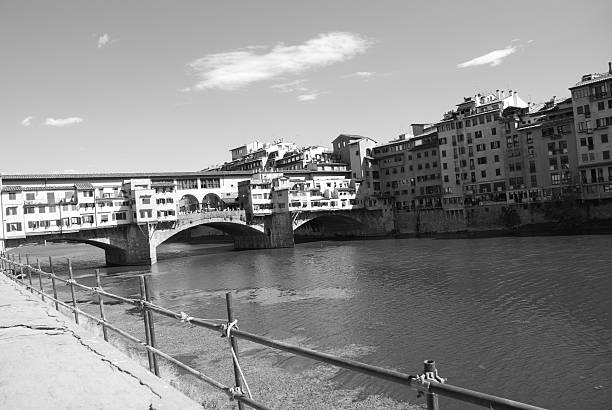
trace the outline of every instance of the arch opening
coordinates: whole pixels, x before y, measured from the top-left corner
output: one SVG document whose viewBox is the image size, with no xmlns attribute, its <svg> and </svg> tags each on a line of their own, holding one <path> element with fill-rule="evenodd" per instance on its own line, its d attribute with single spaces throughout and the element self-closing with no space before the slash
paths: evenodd
<svg viewBox="0 0 612 410">
<path fill-rule="evenodd" d="M 202 209 L 205 211 L 211 211 L 224 210 L 228 207 L 223 200 L 215 193 L 209 193 L 204 196 L 202 203 Z"/>
<path fill-rule="evenodd" d="M 342 215 L 321 215 L 304 222 L 295 228 L 294 233 L 296 242 L 301 242 L 311 240 L 318 240 L 338 238 L 344 238 L 361 237 L 363 233 L 363 224 L 359 221 L 350 217 Z"/>
<path fill-rule="evenodd" d="M 196 197 L 190 194 L 185 194 L 179 201 L 179 213 L 183 214 L 188 213 L 197 212 L 200 208 L 200 204 Z"/>
</svg>

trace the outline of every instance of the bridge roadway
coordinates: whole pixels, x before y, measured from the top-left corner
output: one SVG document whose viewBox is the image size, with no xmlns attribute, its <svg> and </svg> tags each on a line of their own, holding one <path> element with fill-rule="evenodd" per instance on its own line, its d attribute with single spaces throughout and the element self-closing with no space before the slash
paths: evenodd
<svg viewBox="0 0 612 410">
<path fill-rule="evenodd" d="M 233 237 L 235 250 L 256 249 L 287 248 L 294 246 L 294 231 L 315 219 L 319 221 L 319 226 L 343 224 L 351 227 L 353 233 L 357 235 L 386 234 L 394 228 L 385 222 L 381 211 L 349 210 L 295 211 L 256 216 L 248 220 L 243 210 L 225 210 L 221 211 L 197 211 L 179 214 L 176 220 L 137 224 L 132 223 L 105 228 L 84 228 L 68 232 L 53 232 L 28 235 L 24 238 L 6 240 L 6 247 L 15 247 L 27 243 L 46 241 L 68 241 L 85 243 L 104 249 L 107 265 L 143 265 L 157 263 L 157 247 L 178 233 L 197 226 L 206 226 L 217 229 Z"/>
</svg>

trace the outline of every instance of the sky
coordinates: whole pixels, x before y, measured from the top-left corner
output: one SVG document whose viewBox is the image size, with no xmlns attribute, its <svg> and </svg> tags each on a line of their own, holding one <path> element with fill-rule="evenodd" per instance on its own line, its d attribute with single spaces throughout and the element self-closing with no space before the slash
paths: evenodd
<svg viewBox="0 0 612 410">
<path fill-rule="evenodd" d="M 0 173 L 115 172 L 195 171 L 230 160 L 229 150 L 254 140 L 271 141 L 282 138 L 301 146 L 316 145 L 331 147 L 331 141 L 341 133 L 360 134 L 385 143 L 410 130 L 410 123 L 436 122 L 466 96 L 498 89 L 516 90 L 525 101 L 538 102 L 566 95 L 583 74 L 606 71 L 612 58 L 612 1 L 590 1 L 358 1 L 172 1 L 0 0 Z"/>
</svg>

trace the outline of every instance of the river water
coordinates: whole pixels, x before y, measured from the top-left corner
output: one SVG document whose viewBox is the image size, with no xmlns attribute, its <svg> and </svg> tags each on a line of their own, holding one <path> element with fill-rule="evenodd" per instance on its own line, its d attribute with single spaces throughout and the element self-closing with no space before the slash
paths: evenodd
<svg viewBox="0 0 612 410">
<path fill-rule="evenodd" d="M 227 244 L 201 245 L 174 243 L 160 246 L 158 263 L 151 268 L 154 302 L 195 317 L 225 318 L 224 291 L 233 289 L 235 309 L 241 329 L 331 352 L 350 351 L 351 358 L 413 374 L 421 370 L 423 359 L 435 359 L 441 376 L 448 378 L 448 383 L 554 409 L 611 409 L 612 397 L 612 251 L 609 236 L 548 237 L 467 239 L 393 239 L 299 244 L 293 249 L 235 251 Z M 18 250 L 40 255 L 72 256 L 79 275 L 101 266 L 106 290 L 125 295 L 137 295 L 137 283 L 132 275 L 134 268 L 104 268 L 103 252 L 85 245 L 56 244 Z M 399 403 L 405 401 L 423 403 L 408 389 L 343 370 L 324 375 L 334 389 L 359 392 L 359 396 L 378 395 Z M 187 336 L 180 341 L 180 324 L 161 321 L 158 338 L 172 340 L 169 348 L 193 364 L 204 362 L 200 338 Z M 310 366 L 295 357 L 274 361 L 274 366 L 298 376 Z M 474 407 L 441 398 L 442 409 L 466 409 Z"/>
</svg>

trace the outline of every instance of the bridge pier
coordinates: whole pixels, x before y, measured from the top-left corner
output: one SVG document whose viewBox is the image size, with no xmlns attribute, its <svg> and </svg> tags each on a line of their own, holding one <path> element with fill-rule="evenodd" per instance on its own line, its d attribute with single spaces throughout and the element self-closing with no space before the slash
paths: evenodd
<svg viewBox="0 0 612 410">
<path fill-rule="evenodd" d="M 106 264 L 110 265 L 149 265 L 157 263 L 156 244 L 150 240 L 150 230 L 147 224 L 135 225 L 131 224 L 114 231 L 109 237 L 109 247 L 105 249 Z"/>
<path fill-rule="evenodd" d="M 259 233 L 247 234 L 243 233 L 234 235 L 234 248 L 238 250 L 255 249 L 294 248 L 294 238 L 293 233 L 292 218 L 290 213 L 277 213 L 262 217 L 263 219 L 264 233 Z"/>
</svg>

